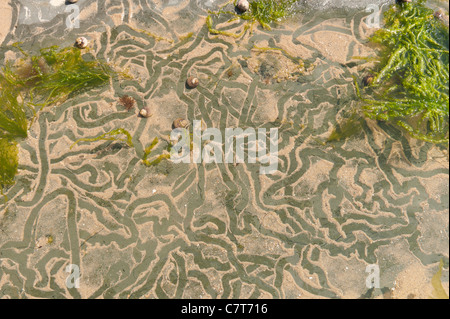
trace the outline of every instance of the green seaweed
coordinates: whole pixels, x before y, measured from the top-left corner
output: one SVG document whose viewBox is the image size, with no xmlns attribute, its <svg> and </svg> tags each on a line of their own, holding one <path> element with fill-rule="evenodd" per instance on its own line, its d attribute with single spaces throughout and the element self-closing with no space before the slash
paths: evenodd
<svg viewBox="0 0 450 319">
<path fill-rule="evenodd" d="M 112 69 L 108 64 L 96 60 L 88 61 L 84 60 L 82 54 L 82 50 L 74 47 L 61 48 L 54 46 L 40 49 L 40 54 L 31 56 L 23 51 L 17 43 L 12 46 L 18 48 L 25 57 L 18 60 L 14 67 L 8 64 L 3 68 L 1 73 L 2 86 L 2 90 L 6 89 L 11 90 L 16 94 L 20 93 L 24 94 L 27 106 L 39 106 L 41 109 L 46 106 L 63 100 L 71 94 L 104 84 L 111 78 L 114 73 Z"/>
<path fill-rule="evenodd" d="M 126 143 L 130 147 L 134 147 L 131 134 L 126 130 L 122 128 L 117 128 L 106 133 L 99 135 L 95 137 L 87 138 L 81 138 L 75 141 L 70 147 L 71 149 L 80 142 L 94 142 L 102 140 L 113 141 L 117 141 Z M 143 163 L 148 167 L 156 165 L 160 163 L 164 159 L 170 158 L 170 154 L 161 154 L 151 161 L 148 159 L 154 147 L 158 144 L 159 140 L 156 136 L 151 144 L 144 149 L 144 155 L 142 159 Z M 126 138 L 121 138 L 117 136 L 125 134 Z M 171 146 L 169 143 L 169 152 Z"/>
<path fill-rule="evenodd" d="M 108 132 L 95 137 L 89 138 L 81 138 L 75 141 L 70 147 L 71 150 L 76 144 L 83 141 L 86 142 L 93 142 L 101 140 L 105 140 L 116 141 L 125 142 L 128 146 L 133 147 L 135 146 L 132 142 L 132 137 L 130 133 L 126 130 L 122 128 L 117 128 L 119 129 L 114 129 Z M 126 139 L 120 138 L 117 136 L 122 134 L 126 136 Z"/>
<path fill-rule="evenodd" d="M 20 43 L 15 43 L 11 46 L 17 49 L 24 57 L 17 60 L 15 64 L 6 63 L 0 71 L 0 191 L 3 195 L 3 187 L 14 184 L 14 177 L 17 173 L 18 157 L 17 140 L 26 138 L 29 126 L 42 108 L 49 105 L 66 99 L 69 95 L 107 83 L 114 74 L 113 70 L 105 63 L 96 60 L 85 61 L 82 56 L 82 51 L 75 47 L 61 48 L 54 46 L 41 49 L 39 55 L 32 55 L 27 53 L 20 47 Z"/>
<path fill-rule="evenodd" d="M 3 188 L 14 184 L 14 178 L 18 170 L 18 151 L 17 142 L 10 140 L 6 138 L 0 138 L 0 191 L 3 195 Z M 5 194 L 5 201 L 7 198 Z"/>
<path fill-rule="evenodd" d="M 294 4 L 299 0 L 259 0 L 251 1 L 249 10 L 241 14 L 236 13 L 234 10 L 224 10 L 223 8 L 231 4 L 236 5 L 237 0 L 231 0 L 223 5 L 217 12 L 209 11 L 209 14 L 206 19 L 206 23 L 210 33 L 215 34 L 219 34 L 236 38 L 241 38 L 248 29 L 252 30 L 255 23 L 259 23 L 264 29 L 269 30 L 271 29 L 270 23 L 279 23 L 293 13 L 294 9 Z M 212 18 L 213 16 L 217 17 L 221 15 L 226 15 L 231 17 L 227 22 L 229 23 L 239 19 L 245 20 L 246 21 L 241 32 L 237 33 L 229 32 L 217 29 L 213 26 L 213 22 Z"/>
<path fill-rule="evenodd" d="M 193 37 L 194 35 L 194 33 L 192 32 L 190 32 L 185 35 L 178 36 L 178 39 L 182 42 L 187 40 Z"/>
<path fill-rule="evenodd" d="M 395 4 L 385 13 L 385 27 L 377 31 L 370 41 L 380 44 L 382 48 L 379 66 L 372 83 L 365 91 L 372 93 L 372 97 L 364 97 L 364 112 L 370 118 L 394 123 L 403 128 L 414 138 L 434 143 L 448 143 L 449 139 L 449 89 L 449 44 L 448 40 L 449 32 L 447 27 L 434 17 L 433 10 L 425 6 L 425 0 L 420 0 L 416 2 Z"/>
<path fill-rule="evenodd" d="M 46 236 L 47 240 L 48 245 L 49 244 L 53 244 L 54 242 L 54 237 L 52 235 L 48 235 Z"/>
<path fill-rule="evenodd" d="M 280 22 L 292 13 L 293 9 L 293 4 L 299 1 L 295 0 L 261 0 L 250 2 L 250 9 L 241 16 L 242 19 L 253 21 L 258 21 L 264 29 L 270 29 L 270 23 L 276 23 Z"/>
<path fill-rule="evenodd" d="M 361 116 L 354 113 L 347 118 L 342 121 L 337 125 L 328 138 L 326 142 L 331 142 L 344 140 L 362 131 L 362 120 L 363 120 Z"/>
<path fill-rule="evenodd" d="M 163 159 L 167 159 L 170 158 L 170 154 L 162 154 L 152 161 L 148 160 L 148 158 L 150 155 L 154 147 L 158 144 L 159 140 L 156 136 L 152 142 L 151 142 L 149 146 L 146 147 L 144 151 L 143 162 L 147 167 L 156 165 L 160 163 Z"/>
<path fill-rule="evenodd" d="M 14 139 L 19 138 L 27 138 L 28 123 L 26 113 L 27 107 L 20 93 L 20 89 L 16 86 L 17 82 L 15 73 L 11 65 L 7 64 L 2 69 L 0 73 L 0 138 Z"/>
<path fill-rule="evenodd" d="M 41 55 L 51 70 L 50 72 L 39 72 L 35 79 L 36 83 L 31 90 L 33 94 L 36 93 L 46 98 L 43 106 L 59 101 L 67 97 L 72 93 L 98 86 L 104 84 L 109 80 L 113 73 L 112 69 L 105 63 L 96 60 L 90 61 L 85 61 L 81 54 L 81 50 L 71 47 L 60 49 L 56 46 L 41 49 Z M 39 58 L 33 58 L 33 67 L 37 69 L 40 66 L 34 61 L 39 61 Z"/>
<path fill-rule="evenodd" d="M 15 86 L 15 78 L 13 70 L 10 64 L 7 64 L 0 73 L 0 193 L 5 196 L 5 201 L 9 200 L 3 191 L 4 188 L 14 184 L 14 178 L 17 173 L 19 160 L 17 142 L 16 140 L 27 137 L 28 123 L 26 113 L 27 108 L 20 94 L 20 91 Z"/>
<path fill-rule="evenodd" d="M 136 28 L 130 28 L 139 33 L 142 33 L 154 38 L 157 41 L 165 41 L 170 43 L 174 43 L 174 40 L 172 39 L 167 38 L 159 36 L 155 34 L 145 30 Z"/>
<path fill-rule="evenodd" d="M 17 138 L 25 138 L 27 134 L 29 112 L 36 117 L 36 105 L 43 107 L 67 98 L 70 94 L 101 85 L 107 82 L 115 72 L 105 63 L 94 60 L 89 62 L 84 60 L 79 49 L 72 47 L 61 49 L 57 46 L 40 49 L 40 54 L 31 56 L 22 50 L 17 42 L 13 47 L 18 49 L 25 57 L 17 60 L 14 66 L 9 63 L 2 67 L 0 74 L 0 137 Z"/>
<path fill-rule="evenodd" d="M 433 288 L 433 294 L 436 299 L 449 299 L 449 297 L 446 292 L 442 284 L 441 278 L 442 276 L 442 272 L 444 264 L 443 260 L 441 259 L 438 272 L 432 277 L 432 281 L 431 281 Z"/>
<path fill-rule="evenodd" d="M 211 16 L 208 16 L 206 19 L 206 23 L 208 27 L 209 32 L 212 34 L 220 34 L 226 36 L 237 38 L 240 38 L 250 26 L 247 24 L 245 25 L 243 30 L 238 34 L 230 32 L 215 29 L 214 30 Z"/>
<path fill-rule="evenodd" d="M 0 138 L 5 138 L 9 140 L 20 138 L 27 138 L 28 123 L 25 110 L 26 108 L 23 103 L 19 103 L 17 100 L 17 96 L 12 92 L 6 89 L 4 90 L 2 89 L 0 100 Z"/>
</svg>

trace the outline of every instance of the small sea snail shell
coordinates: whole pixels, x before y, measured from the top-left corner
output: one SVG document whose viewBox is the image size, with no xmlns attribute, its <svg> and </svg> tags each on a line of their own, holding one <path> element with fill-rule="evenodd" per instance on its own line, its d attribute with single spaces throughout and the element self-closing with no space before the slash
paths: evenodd
<svg viewBox="0 0 450 319">
<path fill-rule="evenodd" d="M 434 17 L 438 19 L 441 19 L 444 13 L 442 9 L 440 9 L 434 12 Z"/>
<path fill-rule="evenodd" d="M 67 2 L 71 3 L 69 4 L 73 4 L 79 1 L 77 0 L 67 0 Z"/>
<path fill-rule="evenodd" d="M 82 49 L 86 48 L 89 42 L 85 37 L 80 37 L 76 39 L 75 43 L 78 48 Z"/>
<path fill-rule="evenodd" d="M 188 79 L 186 81 L 187 86 L 190 88 L 194 88 L 198 86 L 199 85 L 199 81 L 198 78 L 194 77 L 188 77 Z"/>
<path fill-rule="evenodd" d="M 362 81 L 364 86 L 370 86 L 372 83 L 374 79 L 374 75 L 370 74 L 369 74 L 365 76 Z"/>
<path fill-rule="evenodd" d="M 149 108 L 148 107 L 144 107 L 140 110 L 139 115 L 144 118 L 148 118 L 148 117 L 152 116 L 152 115 Z"/>
<path fill-rule="evenodd" d="M 189 126 L 189 122 L 186 120 L 182 118 L 178 118 L 174 120 L 173 124 L 173 128 L 187 128 Z"/>
<path fill-rule="evenodd" d="M 249 10 L 249 2 L 246 0 L 239 0 L 236 5 L 236 7 L 237 7 L 239 11 L 243 12 L 247 12 L 245 11 Z"/>
<path fill-rule="evenodd" d="M 443 9 L 438 9 L 438 10 L 434 12 L 434 17 L 439 20 L 448 28 L 449 24 L 449 18 L 448 13 L 447 15 Z"/>
</svg>

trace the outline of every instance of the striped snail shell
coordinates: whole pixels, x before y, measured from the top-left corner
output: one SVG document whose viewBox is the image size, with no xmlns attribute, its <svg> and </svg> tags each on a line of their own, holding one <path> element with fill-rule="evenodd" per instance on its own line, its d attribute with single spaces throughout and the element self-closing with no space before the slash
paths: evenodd
<svg viewBox="0 0 450 319">
<path fill-rule="evenodd" d="M 248 1 L 246 0 L 239 0 L 236 5 L 237 9 L 241 12 L 247 12 L 245 11 L 249 10 L 249 6 L 250 6 Z"/>
<path fill-rule="evenodd" d="M 189 126 L 189 122 L 186 120 L 182 118 L 178 118 L 174 120 L 173 124 L 173 128 L 187 128 Z"/>
<path fill-rule="evenodd" d="M 148 117 L 152 116 L 151 112 L 149 107 L 144 107 L 139 111 L 139 115 L 144 118 L 148 118 Z"/>
<path fill-rule="evenodd" d="M 188 77 L 188 79 L 186 81 L 187 86 L 190 88 L 194 88 L 198 86 L 199 85 L 199 81 L 198 78 L 194 77 Z"/>
<path fill-rule="evenodd" d="M 75 44 L 78 48 L 82 49 L 86 48 L 89 42 L 85 37 L 78 37 L 75 42 Z"/>
</svg>

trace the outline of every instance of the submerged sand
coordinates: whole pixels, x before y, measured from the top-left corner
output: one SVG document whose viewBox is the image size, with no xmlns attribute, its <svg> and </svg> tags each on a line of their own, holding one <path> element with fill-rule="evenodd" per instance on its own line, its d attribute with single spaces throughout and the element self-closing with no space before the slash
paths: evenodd
<svg viewBox="0 0 450 319">
<path fill-rule="evenodd" d="M 9 2 L 10 1 L 2 1 L 0 4 L 0 44 L 2 43 L 9 32 L 11 28 L 12 18 L 12 8 Z"/>
<path fill-rule="evenodd" d="M 54 42 L 70 44 L 75 36 L 86 35 L 91 41 L 91 53 L 114 64 L 118 69 L 132 76 L 131 80 L 112 81 L 109 86 L 84 93 L 42 112 L 31 128 L 29 136 L 20 146 L 20 170 L 17 184 L 7 192 L 10 202 L 0 205 L 0 285 L 3 298 L 75 297 L 93 298 L 427 298 L 433 295 L 431 280 L 441 259 L 448 261 L 448 153 L 445 149 L 419 142 L 389 127 L 367 120 L 359 133 L 343 142 L 324 143 L 338 121 L 358 106 L 351 75 L 359 75 L 371 65 L 353 57 L 377 54 L 365 44 L 373 30 L 366 25 L 361 11 L 333 11 L 300 17 L 270 31 L 258 29 L 240 39 L 208 34 L 204 25 L 205 14 L 189 7 L 187 1 L 153 1 L 154 8 L 142 7 L 134 1 L 119 1 L 105 10 L 94 3 L 82 4 L 80 31 L 40 25 L 30 35 L 19 27 L 18 34 L 26 45 L 33 41 L 35 47 Z M 141 162 L 143 150 L 157 136 L 161 140 L 152 156 L 165 152 L 173 120 L 178 117 L 204 120 L 209 127 L 278 127 L 280 134 L 279 171 L 272 175 L 259 175 L 259 164 L 176 164 L 166 161 L 148 169 Z M 110 142 L 82 143 L 68 149 L 77 138 L 95 136 L 121 126 L 132 133 L 136 149 Z M 82 273 L 80 289 L 67 288 L 68 264 L 78 265 Z M 367 266 L 376 264 L 380 269 L 380 290 L 366 287 Z M 138 107 L 128 112 L 117 102 L 124 93 L 136 98 Z M 188 75 L 196 75 L 201 83 L 196 90 L 187 90 L 183 84 Z M 289 55 L 307 61 L 310 67 L 299 73 Z M 147 119 L 137 117 L 138 109 L 150 105 L 154 115 Z M 283 50 L 256 53 L 253 47 L 277 47 Z M 448 269 L 447 265 L 442 280 L 448 294 Z M 185 40 L 178 38 L 193 31 L 193 36 Z M 172 40 L 155 41 L 154 35 Z M 4 57 L 12 56 L 11 50 L 5 49 Z"/>
</svg>

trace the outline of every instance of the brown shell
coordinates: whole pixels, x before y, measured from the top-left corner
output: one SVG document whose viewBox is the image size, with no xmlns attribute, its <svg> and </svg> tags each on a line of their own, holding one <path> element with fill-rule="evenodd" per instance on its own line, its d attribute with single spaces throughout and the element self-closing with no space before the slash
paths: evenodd
<svg viewBox="0 0 450 319">
<path fill-rule="evenodd" d="M 187 86 L 190 88 L 195 88 L 199 85 L 199 81 L 198 78 L 194 77 L 188 77 L 188 79 L 186 81 Z"/>
<path fill-rule="evenodd" d="M 438 9 L 438 10 L 434 12 L 434 17 L 439 20 L 448 28 L 449 24 L 449 15 L 442 9 Z"/>
<path fill-rule="evenodd" d="M 186 120 L 182 118 L 178 118 L 174 120 L 173 124 L 173 128 L 187 128 L 189 126 L 189 122 Z"/>
<path fill-rule="evenodd" d="M 365 76 L 362 81 L 364 86 L 368 86 L 371 85 L 374 79 L 374 75 L 370 74 L 369 74 Z"/>
<path fill-rule="evenodd" d="M 438 19 L 441 19 L 444 14 L 444 11 L 441 9 L 438 10 L 434 12 L 434 17 Z"/>
<path fill-rule="evenodd" d="M 239 0 L 236 5 L 237 9 L 241 12 L 247 12 L 245 11 L 249 10 L 249 2 L 246 0 Z"/>
<path fill-rule="evenodd" d="M 140 117 L 147 118 L 152 116 L 152 114 L 149 107 L 144 107 L 140 110 L 139 115 Z"/>
<path fill-rule="evenodd" d="M 88 40 L 84 37 L 80 37 L 76 39 L 75 44 L 78 48 L 82 49 L 86 48 L 88 44 Z"/>
<path fill-rule="evenodd" d="M 68 0 L 66 1 L 72 4 L 76 3 L 77 2 L 79 1 L 77 0 Z"/>
</svg>

